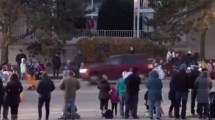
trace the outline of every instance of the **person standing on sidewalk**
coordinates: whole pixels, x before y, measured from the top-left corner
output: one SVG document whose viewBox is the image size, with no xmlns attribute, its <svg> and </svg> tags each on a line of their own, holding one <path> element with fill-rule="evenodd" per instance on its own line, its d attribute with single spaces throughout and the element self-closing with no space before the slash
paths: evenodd
<svg viewBox="0 0 215 120">
<path fill-rule="evenodd" d="M 38 94 L 39 92 L 38 105 L 38 113 L 39 117 L 38 120 L 41 120 L 42 116 L 42 108 L 44 103 L 45 103 L 46 115 L 46 116 L 45 120 L 48 120 L 49 119 L 50 103 L 51 97 L 51 93 L 55 88 L 55 86 L 53 82 L 47 74 L 48 73 L 43 73 L 42 78 L 38 84 L 37 89 Z"/>
<path fill-rule="evenodd" d="M 199 119 L 203 119 L 206 120 L 209 114 L 209 100 L 208 100 L 209 98 L 210 90 L 212 87 L 212 83 L 210 79 L 208 79 L 208 72 L 204 71 L 200 73 L 200 75 L 195 82 L 195 86 L 197 91 L 197 97 L 198 107 Z"/>
<path fill-rule="evenodd" d="M 117 94 L 119 95 L 120 101 L 120 114 L 123 119 L 125 114 L 124 106 L 125 108 L 126 94 L 126 89 L 125 80 L 127 72 L 124 71 L 122 74 L 122 78 L 119 79 L 117 83 Z"/>
<path fill-rule="evenodd" d="M 100 101 L 100 107 L 101 113 L 101 117 L 103 117 L 104 112 L 108 110 L 108 104 L 110 96 L 109 91 L 110 93 L 111 88 L 109 83 L 108 80 L 107 76 L 106 75 L 102 75 L 102 77 L 98 85 L 99 93 L 98 97 Z"/>
<path fill-rule="evenodd" d="M 198 77 L 199 77 L 200 73 L 201 72 L 197 69 L 200 69 L 198 67 L 194 67 L 194 69 L 190 72 L 189 77 L 189 82 L 190 80 L 189 84 L 189 88 L 191 88 L 191 111 L 192 115 L 195 115 L 195 111 L 196 113 L 195 109 L 195 105 L 197 93 L 197 91 L 195 87 L 195 82 Z M 197 110 L 198 112 L 198 108 L 197 106 Z"/>
<path fill-rule="evenodd" d="M 188 91 L 189 87 L 188 83 L 189 81 L 189 77 L 187 73 L 186 72 L 186 65 L 184 64 L 183 63 L 180 67 L 180 71 L 177 73 L 173 79 L 172 83 L 175 90 L 176 99 L 175 110 L 175 118 L 178 119 L 179 119 L 180 115 L 179 114 L 180 106 L 182 106 L 181 114 L 181 118 L 182 120 L 186 119 L 186 110 L 188 95 Z M 181 103 L 182 101 L 182 105 Z"/>
<path fill-rule="evenodd" d="M 22 49 L 21 48 L 19 52 L 20 52 L 20 53 L 16 55 L 16 59 L 17 65 L 18 69 L 17 67 L 19 77 L 21 77 L 20 66 L 22 57 L 23 58 L 27 59 L 26 55 L 23 53 Z"/>
<path fill-rule="evenodd" d="M 130 68 L 130 70 L 128 71 L 132 72 L 132 74 L 128 76 L 125 80 L 126 88 L 126 106 L 125 115 L 125 119 L 129 119 L 129 112 L 131 112 L 131 114 L 134 120 L 135 119 L 139 119 L 138 115 L 137 117 L 138 102 L 138 98 L 139 90 L 140 90 L 139 86 L 141 82 L 141 80 L 137 73 L 137 68 Z"/>
<path fill-rule="evenodd" d="M 26 60 L 27 59 L 23 58 L 22 57 L 20 66 L 21 78 L 19 79 L 23 80 L 27 80 L 26 79 L 27 65 Z"/>
<path fill-rule="evenodd" d="M 71 116 L 73 118 L 75 117 L 76 109 L 75 103 L 76 97 L 76 91 L 80 89 L 80 83 L 77 78 L 73 77 L 75 76 L 75 73 L 71 70 L 70 70 L 68 75 L 69 75 L 66 79 L 61 81 L 60 88 L 60 89 L 64 91 L 64 103 L 63 114 L 63 118 L 68 118 L 66 117 Z M 69 109 L 70 111 L 67 110 Z"/>
<path fill-rule="evenodd" d="M 53 67 L 52 65 L 53 69 L 53 75 L 54 79 L 56 76 L 58 79 L 59 75 L 59 70 L 61 66 L 61 59 L 59 54 L 55 54 L 52 58 L 52 63 Z"/>
<path fill-rule="evenodd" d="M 119 99 L 119 97 L 116 90 L 116 85 L 113 85 L 111 88 L 110 96 L 111 104 L 112 108 L 111 106 L 112 109 L 111 109 L 114 114 L 115 112 L 115 116 L 117 116 L 117 110 Z"/>
<path fill-rule="evenodd" d="M 148 98 L 149 112 L 149 116 L 150 120 L 153 120 L 153 111 L 155 106 L 156 112 L 156 116 L 157 118 L 155 119 L 160 120 L 161 118 L 161 107 L 162 93 L 162 89 L 163 85 L 160 79 L 159 78 L 158 72 L 157 71 L 153 71 L 150 73 L 150 77 L 148 83 L 146 84 L 148 91 Z"/>
<path fill-rule="evenodd" d="M 170 89 L 168 94 L 168 98 L 171 102 L 171 104 L 169 108 L 169 113 L 168 114 L 170 115 L 168 115 L 170 118 L 174 116 L 173 115 L 172 112 L 175 107 L 176 100 L 175 97 L 176 99 L 175 94 L 175 90 L 173 84 L 173 78 L 175 78 L 175 76 L 178 72 L 177 68 L 175 67 L 177 66 L 173 66 L 173 70 L 171 79 L 169 85 Z"/>
<path fill-rule="evenodd" d="M 17 74 L 13 73 L 10 78 L 10 80 L 7 84 L 5 88 L 6 94 L 5 107 L 8 109 L 8 107 L 10 107 L 11 113 L 11 120 L 17 120 L 18 118 L 18 111 L 20 100 L 20 94 L 23 90 L 23 88 L 21 82 L 20 83 L 19 78 Z M 7 114 L 8 113 L 4 114 L 3 119 L 7 119 Z"/>
</svg>

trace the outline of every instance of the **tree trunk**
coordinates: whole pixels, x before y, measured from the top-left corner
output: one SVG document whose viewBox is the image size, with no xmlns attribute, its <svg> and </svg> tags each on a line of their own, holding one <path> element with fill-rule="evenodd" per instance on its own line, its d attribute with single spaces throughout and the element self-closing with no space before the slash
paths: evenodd
<svg viewBox="0 0 215 120">
<path fill-rule="evenodd" d="M 201 33 L 201 37 L 200 46 L 200 55 L 201 59 L 205 59 L 205 45 L 206 35 L 206 31 L 205 31 Z"/>
<path fill-rule="evenodd" d="M 1 43 L 1 64 L 7 64 L 9 62 L 8 59 L 8 52 L 9 54 L 8 49 L 9 44 L 8 46 L 9 39 L 8 35 L 6 35 L 8 34 L 3 32 L 2 35 L 2 39 L 3 39 Z"/>
<path fill-rule="evenodd" d="M 1 49 L 1 64 L 7 64 L 8 62 L 8 46 L 2 46 Z"/>
</svg>

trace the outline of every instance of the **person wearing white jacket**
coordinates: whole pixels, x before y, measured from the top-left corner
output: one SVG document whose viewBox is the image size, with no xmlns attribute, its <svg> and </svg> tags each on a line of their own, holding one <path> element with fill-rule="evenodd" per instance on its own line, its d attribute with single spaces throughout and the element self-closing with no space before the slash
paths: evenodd
<svg viewBox="0 0 215 120">
<path fill-rule="evenodd" d="M 25 78 L 25 76 L 27 68 L 26 60 L 27 59 L 23 58 L 21 60 L 20 68 L 21 76 L 21 80 L 24 80 Z"/>
<path fill-rule="evenodd" d="M 164 70 L 163 70 L 161 65 L 158 66 L 153 69 L 153 70 L 157 71 L 159 75 L 159 79 L 163 80 L 165 78 L 165 74 Z"/>
</svg>

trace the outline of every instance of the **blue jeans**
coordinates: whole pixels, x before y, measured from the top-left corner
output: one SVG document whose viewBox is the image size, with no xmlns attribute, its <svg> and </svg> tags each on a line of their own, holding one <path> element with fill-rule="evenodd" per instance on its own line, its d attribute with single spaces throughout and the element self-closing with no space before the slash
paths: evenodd
<svg viewBox="0 0 215 120">
<path fill-rule="evenodd" d="M 176 97 L 175 112 L 175 117 L 178 119 L 180 117 L 179 113 L 181 102 L 182 102 L 181 118 L 181 119 L 185 119 L 186 117 L 186 108 L 188 96 L 188 92 L 177 92 L 176 90 Z"/>
<path fill-rule="evenodd" d="M 75 105 L 74 100 L 66 100 L 65 103 L 63 113 L 64 116 L 68 116 L 69 115 L 73 116 L 75 113 Z M 70 107 L 70 108 L 69 109 L 69 107 Z M 70 111 L 69 112 L 69 110 L 70 110 Z"/>
<path fill-rule="evenodd" d="M 119 95 L 120 99 L 120 115 L 123 116 L 124 116 L 125 112 L 124 109 L 126 101 L 126 94 L 121 94 L 123 95 Z"/>
<path fill-rule="evenodd" d="M 153 115 L 154 111 L 153 112 L 155 106 L 156 112 L 156 118 L 159 119 L 160 119 L 161 115 L 160 117 L 161 113 L 160 111 L 161 109 L 161 101 L 160 100 L 156 101 L 152 101 L 150 100 L 148 101 L 149 109 L 149 118 L 152 119 L 153 119 Z"/>
<path fill-rule="evenodd" d="M 126 95 L 126 104 L 125 117 L 128 118 L 129 116 L 129 111 L 131 111 L 132 118 L 133 117 L 137 117 L 137 113 L 138 101 L 138 95 Z"/>
</svg>

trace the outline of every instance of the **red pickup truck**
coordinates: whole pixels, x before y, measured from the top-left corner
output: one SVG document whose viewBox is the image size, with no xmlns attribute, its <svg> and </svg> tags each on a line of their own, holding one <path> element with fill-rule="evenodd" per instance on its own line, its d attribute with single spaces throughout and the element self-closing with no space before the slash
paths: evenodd
<svg viewBox="0 0 215 120">
<path fill-rule="evenodd" d="M 110 56 L 106 61 L 104 64 L 92 65 L 88 67 L 83 67 L 79 70 L 80 74 L 80 78 L 84 80 L 87 80 L 91 82 L 93 81 L 97 81 L 101 75 L 107 75 L 108 79 L 111 80 L 115 80 L 121 78 L 122 74 L 123 71 L 127 71 L 132 67 L 136 67 L 138 70 L 139 75 L 143 77 L 143 76 L 148 75 L 151 70 L 153 69 L 152 60 L 147 57 L 143 54 L 124 54 L 122 55 L 118 55 Z"/>
</svg>

